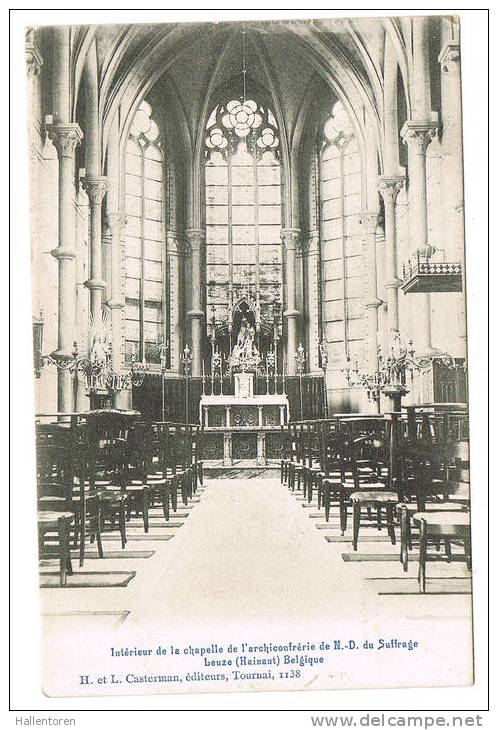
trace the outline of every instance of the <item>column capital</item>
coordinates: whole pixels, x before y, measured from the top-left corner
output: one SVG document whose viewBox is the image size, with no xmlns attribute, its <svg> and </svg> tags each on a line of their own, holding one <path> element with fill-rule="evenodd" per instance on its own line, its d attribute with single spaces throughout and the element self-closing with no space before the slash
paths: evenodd
<svg viewBox="0 0 498 730">
<path fill-rule="evenodd" d="M 358 221 L 361 226 L 366 234 L 375 234 L 377 228 L 379 217 L 378 211 L 370 211 L 366 210 L 368 211 L 363 211 L 358 214 Z"/>
<path fill-rule="evenodd" d="M 185 230 L 186 244 L 187 247 L 190 252 L 198 252 L 205 240 L 205 232 L 203 229 L 194 228 Z"/>
<path fill-rule="evenodd" d="M 82 186 L 87 194 L 91 206 L 100 205 L 108 189 L 108 178 L 104 176 L 88 176 L 81 179 Z"/>
<path fill-rule="evenodd" d="M 428 145 L 435 136 L 437 132 L 438 125 L 437 120 L 425 119 L 419 120 L 407 120 L 403 126 L 400 133 L 402 140 L 405 145 L 413 145 L 419 154 L 425 155 Z"/>
<path fill-rule="evenodd" d="M 395 204 L 398 194 L 403 187 L 405 180 L 404 176 L 400 175 L 395 175 L 391 176 L 387 175 L 382 175 L 378 177 L 378 189 L 385 203 L 390 203 Z"/>
<path fill-rule="evenodd" d="M 167 231 L 167 241 L 169 252 L 178 255 L 184 255 L 188 253 L 189 247 L 186 241 L 177 233 L 173 231 Z"/>
<path fill-rule="evenodd" d="M 301 230 L 298 228 L 283 228 L 280 235 L 281 239 L 286 250 L 294 250 L 294 251 L 300 247 L 301 237 Z"/>
<path fill-rule="evenodd" d="M 448 41 L 443 47 L 438 57 L 438 60 L 441 66 L 443 72 L 449 72 L 451 67 L 452 62 L 456 62 L 460 60 L 460 44 L 456 41 Z"/>
<path fill-rule="evenodd" d="M 105 224 L 108 228 L 111 235 L 120 234 L 122 230 L 126 223 L 126 214 L 119 212 L 115 212 L 113 213 L 107 213 L 105 220 Z"/>
<path fill-rule="evenodd" d="M 315 230 L 307 232 L 309 233 L 302 238 L 301 244 L 302 252 L 307 255 L 311 255 L 318 254 L 319 248 L 319 232 Z"/>
<path fill-rule="evenodd" d="M 78 123 L 59 123 L 50 124 L 46 127 L 49 138 L 53 143 L 56 148 L 59 158 L 73 158 L 76 148 L 81 142 L 83 138 L 83 133 Z"/>
<path fill-rule="evenodd" d="M 43 59 L 39 50 L 35 42 L 35 28 L 27 28 L 25 32 L 25 57 L 28 77 L 33 77 L 39 75 L 43 64 Z"/>
</svg>

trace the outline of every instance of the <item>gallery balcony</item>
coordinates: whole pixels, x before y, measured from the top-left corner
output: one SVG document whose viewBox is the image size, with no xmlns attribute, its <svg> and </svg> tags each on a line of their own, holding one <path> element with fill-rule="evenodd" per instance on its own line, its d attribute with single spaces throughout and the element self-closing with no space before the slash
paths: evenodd
<svg viewBox="0 0 498 730">
<path fill-rule="evenodd" d="M 403 265 L 403 281 L 401 287 L 405 293 L 452 292 L 462 292 L 462 266 L 461 262 L 439 262 L 431 261 L 424 257 L 418 256 L 413 258 Z"/>
</svg>

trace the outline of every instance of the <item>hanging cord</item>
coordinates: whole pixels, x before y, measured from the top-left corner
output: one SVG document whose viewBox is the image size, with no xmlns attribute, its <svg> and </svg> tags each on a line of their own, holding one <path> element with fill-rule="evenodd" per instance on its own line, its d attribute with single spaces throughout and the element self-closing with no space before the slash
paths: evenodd
<svg viewBox="0 0 498 730">
<path fill-rule="evenodd" d="M 242 29 L 242 48 L 243 66 L 242 70 L 243 78 L 243 102 L 245 105 L 246 99 L 246 52 L 245 41 L 246 31 Z"/>
</svg>

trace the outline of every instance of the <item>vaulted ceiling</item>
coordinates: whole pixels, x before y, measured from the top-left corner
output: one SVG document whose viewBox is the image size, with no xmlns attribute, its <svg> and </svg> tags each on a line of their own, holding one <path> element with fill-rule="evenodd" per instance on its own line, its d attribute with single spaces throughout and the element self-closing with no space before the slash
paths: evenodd
<svg viewBox="0 0 498 730">
<path fill-rule="evenodd" d="M 241 84 L 243 35 L 245 48 L 248 88 L 253 84 L 266 90 L 280 125 L 285 125 L 285 133 L 290 145 L 300 116 L 317 95 L 327 98 L 322 92 L 328 88 L 330 104 L 336 97 L 343 100 L 360 130 L 367 120 L 377 126 L 379 135 L 383 101 L 382 72 L 386 32 L 396 37 L 401 69 L 407 67 L 403 27 L 391 20 L 373 19 L 312 21 L 278 21 L 235 23 L 185 23 L 179 24 L 83 27 L 74 29 L 74 89 L 78 89 L 86 51 L 95 38 L 100 76 L 101 113 L 105 136 L 107 126 L 118 109 L 121 119 L 129 123 L 140 101 L 155 89 L 164 99 L 164 104 L 175 109 L 176 116 L 186 123 L 192 146 L 204 125 L 217 90 L 224 86 Z"/>
</svg>

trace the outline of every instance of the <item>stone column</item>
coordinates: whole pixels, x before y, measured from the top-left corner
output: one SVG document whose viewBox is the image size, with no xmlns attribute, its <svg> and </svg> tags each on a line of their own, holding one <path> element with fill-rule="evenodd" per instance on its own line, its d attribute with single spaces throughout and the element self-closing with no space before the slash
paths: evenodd
<svg viewBox="0 0 498 730">
<path fill-rule="evenodd" d="M 465 260 L 464 241 L 464 233 L 463 176 L 461 86 L 460 47 L 458 41 L 450 40 L 444 45 L 439 57 L 441 68 L 441 84 L 442 112 L 444 124 L 443 147 L 443 177 L 444 181 L 443 192 L 445 208 L 444 215 L 446 231 L 450 240 L 444 245 L 451 257 L 455 255 L 464 264 Z M 458 316 L 458 337 L 455 357 L 467 358 L 465 271 L 463 269 L 463 292 L 457 295 L 459 299 Z"/>
<path fill-rule="evenodd" d="M 399 331 L 399 319 L 398 290 L 402 282 L 397 275 L 396 215 L 396 202 L 397 196 L 404 183 L 404 178 L 398 175 L 392 176 L 379 176 L 379 191 L 384 201 L 386 266 L 385 267 L 385 286 L 387 294 L 387 306 L 388 328 L 389 333 L 387 345 L 389 346 L 393 331 Z"/>
<path fill-rule="evenodd" d="M 118 212 L 109 212 L 106 217 L 106 224 L 109 230 L 111 255 L 110 260 L 110 288 L 110 297 L 107 301 L 106 304 L 111 311 L 111 317 L 113 352 L 114 361 L 118 364 L 120 369 L 123 367 L 122 346 L 122 328 L 123 326 L 122 315 L 125 304 L 123 294 L 122 269 L 122 233 L 126 219 L 125 215 Z"/>
<path fill-rule="evenodd" d="M 287 345 L 286 349 L 287 355 L 287 375 L 294 375 L 296 372 L 295 354 L 297 349 L 297 319 L 300 313 L 296 308 L 296 250 L 300 244 L 300 229 L 294 228 L 282 229 L 281 238 L 284 246 L 285 254 L 286 294 L 286 310 L 282 313 L 287 322 Z"/>
<path fill-rule="evenodd" d="M 426 157 L 426 151 L 429 144 L 436 132 L 437 122 L 430 120 L 408 120 L 404 125 L 401 131 L 403 142 L 408 148 L 408 181 L 409 208 L 408 212 L 411 256 L 427 255 L 428 232 L 427 221 Z M 413 318 L 414 337 L 417 350 L 420 354 L 432 351 L 431 320 L 431 302 L 429 293 L 418 293 L 411 296 L 416 296 L 416 314 Z"/>
<path fill-rule="evenodd" d="M 108 141 L 106 166 L 108 185 L 108 190 L 106 200 L 106 216 L 105 220 L 110 236 L 110 264 L 107 269 L 107 291 L 109 295 L 106 304 L 111 312 L 112 340 L 114 365 L 121 371 L 124 366 L 123 325 L 123 310 L 125 306 L 123 280 L 123 251 L 122 238 L 126 217 L 120 210 L 119 182 L 120 178 L 119 133 L 117 114 L 111 124 Z M 122 394 L 117 394 L 116 404 L 122 401 Z"/>
<path fill-rule="evenodd" d="M 102 176 L 82 178 L 82 185 L 88 196 L 90 209 L 90 278 L 85 282 L 85 286 L 90 290 L 90 311 L 92 316 L 99 316 L 101 311 L 103 296 L 103 291 L 106 286 L 105 282 L 102 277 L 102 244 L 101 240 L 102 202 L 107 190 L 107 178 Z"/>
<path fill-rule="evenodd" d="M 370 371 L 378 370 L 378 309 L 382 302 L 378 297 L 377 292 L 376 242 L 376 234 L 378 219 L 378 211 L 365 211 L 359 214 L 359 222 L 363 229 L 364 255 L 366 278 L 366 287 L 365 312 L 367 341 L 366 366 Z"/>
<path fill-rule="evenodd" d="M 66 123 L 60 122 L 48 126 L 47 131 L 57 150 L 59 162 L 58 223 L 58 246 L 51 253 L 58 262 L 58 347 L 52 354 L 53 359 L 63 361 L 72 357 L 73 345 L 76 335 L 76 307 L 75 286 L 76 280 L 75 261 L 76 257 L 75 234 L 76 227 L 75 223 L 73 202 L 74 154 L 83 137 L 82 131 L 77 123 Z M 70 374 L 60 369 L 58 375 L 58 411 L 69 412 L 73 409 L 73 386 Z"/>
<path fill-rule="evenodd" d="M 202 372 L 202 360 L 203 354 L 202 349 L 203 345 L 202 330 L 202 322 L 204 315 L 202 308 L 202 266 L 201 247 L 205 239 L 205 235 L 203 229 L 188 229 L 186 232 L 187 243 L 190 254 L 190 283 L 191 289 L 190 308 L 186 315 L 190 322 L 190 334 L 193 359 L 192 364 L 192 373 L 193 377 L 200 377 Z"/>
<path fill-rule="evenodd" d="M 309 360 L 310 372 L 315 372 L 319 370 L 318 348 L 320 336 L 319 307 L 319 236 L 318 231 L 311 231 L 308 236 L 302 243 L 302 248 L 304 264 L 306 292 L 306 301 L 305 305 L 307 314 L 307 348 L 309 356 Z"/>
<path fill-rule="evenodd" d="M 174 371 L 181 372 L 181 364 L 180 357 L 183 345 L 182 334 L 182 297 L 184 289 L 182 273 L 183 269 L 182 263 L 185 255 L 185 245 L 175 232 L 169 231 L 167 234 L 170 276 L 169 296 L 170 318 L 169 344 L 170 348 L 171 366 Z"/>
<path fill-rule="evenodd" d="M 379 224 L 376 231 L 376 252 L 377 274 L 377 289 L 382 303 L 378 309 L 378 337 L 379 351 L 384 353 L 387 349 L 388 333 L 387 311 L 386 278 L 386 266 L 385 235 L 384 228 Z"/>
</svg>

